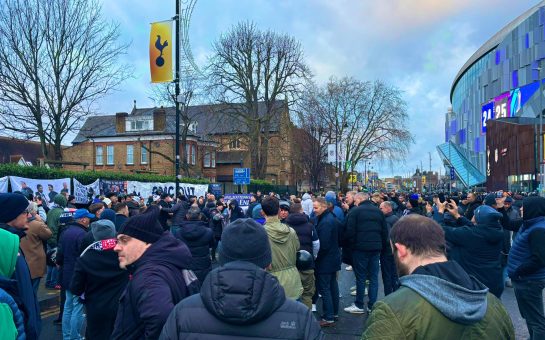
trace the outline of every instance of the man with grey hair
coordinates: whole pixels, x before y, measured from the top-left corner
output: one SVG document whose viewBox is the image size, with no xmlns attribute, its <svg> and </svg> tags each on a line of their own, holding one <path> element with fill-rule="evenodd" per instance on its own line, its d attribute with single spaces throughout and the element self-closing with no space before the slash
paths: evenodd
<svg viewBox="0 0 545 340">
<path fill-rule="evenodd" d="M 346 194 L 344 201 L 342 203 L 342 208 L 345 212 L 346 214 L 352 209 L 356 206 L 354 198 L 355 198 L 356 192 L 354 191 L 348 191 Z"/>
<path fill-rule="evenodd" d="M 381 273 L 383 282 L 384 290 L 384 294 L 387 295 L 395 291 L 398 287 L 398 278 L 393 255 L 389 250 L 389 248 L 383 250 L 380 257 Z M 393 203 L 389 201 L 385 201 L 380 204 L 379 208 L 384 215 L 388 232 L 388 241 L 390 238 L 390 232 L 393 226 L 399 219 L 399 217 L 393 213 Z"/>
<path fill-rule="evenodd" d="M 214 238 L 213 231 L 208 227 L 208 223 L 201 219 L 201 211 L 196 204 L 191 206 L 186 215 L 187 220 L 182 223 L 179 229 L 175 232 L 174 236 L 184 242 L 188 247 L 192 255 L 191 265 L 189 269 L 193 270 L 200 282 L 202 283 L 211 269 L 211 263 L 210 248 L 214 248 Z"/>
</svg>

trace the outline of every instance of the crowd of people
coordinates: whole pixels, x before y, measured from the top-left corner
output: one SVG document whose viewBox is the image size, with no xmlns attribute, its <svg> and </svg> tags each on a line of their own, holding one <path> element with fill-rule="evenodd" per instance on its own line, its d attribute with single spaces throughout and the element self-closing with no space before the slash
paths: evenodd
<svg viewBox="0 0 545 340">
<path fill-rule="evenodd" d="M 520 313 L 526 321 L 531 339 L 545 339 L 543 295 L 545 278 L 545 198 L 534 196 L 525 197 L 505 192 L 423 196 L 416 193 L 356 192 L 337 193 L 330 191 L 319 195 L 308 192 L 300 196 L 252 193 L 249 207 L 243 209 L 236 200 L 227 201 L 210 193 L 205 197 L 173 197 L 165 193 L 150 198 L 147 202 L 132 195 L 110 194 L 98 197 L 87 207 L 72 206 L 67 192 L 55 195 L 52 206 L 43 203 L 40 198 L 18 193 L 0 194 L 0 329 L 5 339 L 39 339 L 41 327 L 37 291 L 43 277 L 46 289 L 60 289 L 61 301 L 58 323 L 62 328 L 63 339 L 153 339 L 271 337 L 289 339 L 318 339 L 324 337 L 321 328 L 335 326 L 344 313 L 368 315 L 362 339 L 468 338 L 491 339 L 514 339 L 513 324 L 500 299 L 504 289 L 514 289 Z M 340 307 L 338 278 L 342 268 L 354 272 L 353 304 Z M 378 300 L 380 271 L 385 297 Z"/>
</svg>

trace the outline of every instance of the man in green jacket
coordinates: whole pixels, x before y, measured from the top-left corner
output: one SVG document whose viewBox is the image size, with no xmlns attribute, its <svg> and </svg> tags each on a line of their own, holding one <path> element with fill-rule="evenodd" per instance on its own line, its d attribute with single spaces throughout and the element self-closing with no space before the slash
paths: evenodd
<svg viewBox="0 0 545 340">
<path fill-rule="evenodd" d="M 279 205 L 279 200 L 275 197 L 266 197 L 262 202 L 262 212 L 265 216 L 266 222 L 264 226 L 268 236 L 272 252 L 272 260 L 270 272 L 277 278 L 284 289 L 287 298 L 296 300 L 301 297 L 303 290 L 299 273 L 296 267 L 297 252 L 300 246 L 299 240 L 294 229 L 280 222 L 278 217 Z"/>
<path fill-rule="evenodd" d="M 490 293 L 486 287 L 468 274 L 455 261 L 447 261 L 445 254 L 446 246 L 444 232 L 440 226 L 431 219 L 418 215 L 409 215 L 399 220 L 391 230 L 390 238 L 401 286 L 398 290 L 376 303 L 366 325 L 362 339 L 515 339 L 514 330 L 511 320 L 500 300 Z"/>
</svg>

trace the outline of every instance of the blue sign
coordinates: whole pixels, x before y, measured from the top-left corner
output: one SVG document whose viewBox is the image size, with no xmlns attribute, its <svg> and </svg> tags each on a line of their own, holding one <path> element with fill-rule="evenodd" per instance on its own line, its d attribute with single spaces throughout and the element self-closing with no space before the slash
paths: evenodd
<svg viewBox="0 0 545 340">
<path fill-rule="evenodd" d="M 455 180 L 455 171 L 454 167 L 450 167 L 450 178 L 451 180 Z"/>
<path fill-rule="evenodd" d="M 235 185 L 249 185 L 250 183 L 250 169 L 248 168 L 234 168 L 233 173 L 233 181 Z"/>
<path fill-rule="evenodd" d="M 216 196 L 218 198 L 222 193 L 222 184 L 218 183 L 211 183 L 209 186 L 209 188 L 210 192 Z"/>
</svg>

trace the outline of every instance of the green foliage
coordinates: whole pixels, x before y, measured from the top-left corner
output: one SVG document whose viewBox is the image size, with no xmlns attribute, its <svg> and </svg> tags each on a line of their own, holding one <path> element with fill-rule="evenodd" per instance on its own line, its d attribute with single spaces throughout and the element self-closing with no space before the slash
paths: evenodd
<svg viewBox="0 0 545 340">
<path fill-rule="evenodd" d="M 83 184 L 89 184 L 93 182 L 97 179 L 114 180 L 149 182 L 175 182 L 175 176 L 165 176 L 150 174 L 128 174 L 111 171 L 73 171 L 58 169 L 49 169 L 45 167 L 26 166 L 19 166 L 15 164 L 0 164 L 0 177 L 7 176 L 14 176 L 37 179 L 45 179 L 74 178 Z M 194 184 L 208 184 L 209 180 L 190 178 L 182 178 L 179 182 Z"/>
</svg>

